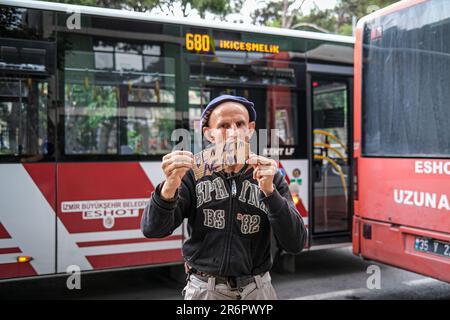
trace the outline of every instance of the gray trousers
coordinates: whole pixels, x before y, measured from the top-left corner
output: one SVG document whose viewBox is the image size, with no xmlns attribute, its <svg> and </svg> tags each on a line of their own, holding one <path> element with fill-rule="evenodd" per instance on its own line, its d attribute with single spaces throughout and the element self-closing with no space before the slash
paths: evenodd
<svg viewBox="0 0 450 320">
<path fill-rule="evenodd" d="M 255 281 L 243 287 L 234 289 L 230 288 L 227 284 L 215 284 L 215 277 L 208 278 L 208 282 L 201 280 L 193 274 L 190 275 L 187 284 L 183 290 L 184 299 L 187 300 L 277 300 L 277 295 L 271 283 L 271 278 L 269 272 L 267 272 L 262 276 L 255 276 Z"/>
</svg>

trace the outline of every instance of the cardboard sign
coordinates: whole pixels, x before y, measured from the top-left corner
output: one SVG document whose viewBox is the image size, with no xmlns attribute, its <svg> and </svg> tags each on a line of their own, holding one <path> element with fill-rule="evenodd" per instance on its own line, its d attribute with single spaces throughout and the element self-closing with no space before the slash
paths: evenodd
<svg viewBox="0 0 450 320">
<path fill-rule="evenodd" d="M 250 150 L 250 145 L 248 142 L 241 140 L 231 142 L 229 141 L 218 144 L 212 144 L 200 152 L 194 155 L 194 164 L 193 169 L 196 180 L 198 180 L 205 176 L 210 176 L 213 172 L 222 171 L 227 166 L 232 166 L 238 164 L 245 164 L 245 161 L 249 158 Z"/>
</svg>

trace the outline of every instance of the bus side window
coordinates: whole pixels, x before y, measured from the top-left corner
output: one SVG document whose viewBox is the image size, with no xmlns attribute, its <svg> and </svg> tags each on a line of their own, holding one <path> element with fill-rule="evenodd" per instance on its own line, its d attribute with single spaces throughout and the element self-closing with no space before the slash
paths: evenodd
<svg viewBox="0 0 450 320">
<path fill-rule="evenodd" d="M 50 146 L 47 134 L 47 105 L 48 83 L 45 81 L 29 78 L 25 79 L 20 79 L 0 78 L 0 155 L 17 156 L 24 162 L 29 162 L 41 160 L 46 155 L 53 153 L 53 147 Z"/>
</svg>

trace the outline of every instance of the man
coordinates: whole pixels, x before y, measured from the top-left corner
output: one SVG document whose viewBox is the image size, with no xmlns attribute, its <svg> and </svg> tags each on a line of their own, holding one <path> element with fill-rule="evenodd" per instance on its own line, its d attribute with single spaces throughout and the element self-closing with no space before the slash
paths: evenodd
<svg viewBox="0 0 450 320">
<path fill-rule="evenodd" d="M 169 235 L 187 218 L 190 237 L 183 245 L 183 255 L 185 259 L 188 276 L 188 282 L 184 290 L 185 299 L 276 299 L 276 293 L 272 286 L 269 272 L 272 262 L 270 249 L 272 232 L 281 248 L 295 254 L 302 250 L 306 237 L 306 230 L 300 215 L 296 209 L 284 178 L 278 171 L 277 163 L 273 160 L 252 154 L 245 163 L 230 164 L 221 171 L 215 172 L 196 181 L 193 171 L 193 154 L 187 151 L 175 151 L 163 157 L 162 168 L 167 179 L 157 187 L 144 211 L 142 219 L 142 231 L 146 237 L 164 237 Z M 202 114 L 202 129 L 205 136 L 212 144 L 244 137 L 247 141 L 255 129 L 256 114 L 253 103 L 242 97 L 223 95 L 212 100 L 207 106 Z"/>
</svg>

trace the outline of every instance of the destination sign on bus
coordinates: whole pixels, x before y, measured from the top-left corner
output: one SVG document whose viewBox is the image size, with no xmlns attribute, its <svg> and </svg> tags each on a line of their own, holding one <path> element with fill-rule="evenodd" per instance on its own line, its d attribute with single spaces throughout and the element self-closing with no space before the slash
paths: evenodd
<svg viewBox="0 0 450 320">
<path fill-rule="evenodd" d="M 242 41 L 236 40 L 212 39 L 209 35 L 205 34 L 200 34 L 186 33 L 185 38 L 185 45 L 187 50 L 194 52 L 206 53 L 210 52 L 212 44 L 217 49 L 223 50 L 227 50 L 247 52 L 270 53 L 275 54 L 280 52 L 280 46 L 278 45 L 263 43 Z"/>
</svg>

